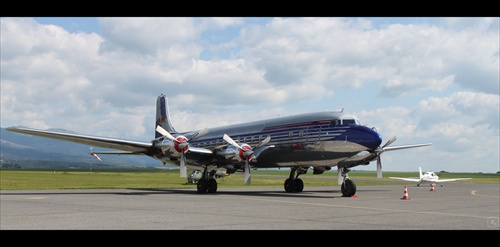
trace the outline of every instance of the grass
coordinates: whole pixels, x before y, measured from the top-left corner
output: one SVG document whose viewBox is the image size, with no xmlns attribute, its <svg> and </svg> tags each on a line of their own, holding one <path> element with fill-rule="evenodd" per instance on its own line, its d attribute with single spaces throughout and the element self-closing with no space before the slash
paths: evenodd
<svg viewBox="0 0 500 247">
<path fill-rule="evenodd" d="M 0 169 L 0 190 L 51 190 L 74 189 L 158 189 L 177 188 L 196 189 L 196 184 L 187 183 L 187 179 L 179 177 L 179 170 L 170 170 L 151 168 L 118 168 L 114 169 L 100 169 L 86 170 L 70 169 L 48 170 L 28 170 Z M 418 177 L 418 172 L 383 172 L 383 179 L 376 179 L 376 171 L 350 171 L 349 176 L 358 186 L 379 185 L 391 185 L 406 184 L 410 182 L 388 179 L 389 176 L 402 177 Z M 251 187 L 283 187 L 283 183 L 289 174 L 289 169 L 275 170 L 252 170 Z M 456 183 L 491 183 L 500 184 L 500 174 L 466 173 L 437 173 L 442 178 L 450 178 L 469 177 L 474 179 L 461 181 Z M 311 171 L 300 176 L 304 181 L 305 186 L 338 186 L 336 169 L 319 175 L 313 175 Z M 245 187 L 243 172 L 217 179 L 219 188 Z"/>
</svg>

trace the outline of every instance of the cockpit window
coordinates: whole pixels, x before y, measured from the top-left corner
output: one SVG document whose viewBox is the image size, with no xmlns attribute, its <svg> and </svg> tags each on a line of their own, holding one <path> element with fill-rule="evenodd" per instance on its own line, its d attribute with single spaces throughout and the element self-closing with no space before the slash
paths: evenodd
<svg viewBox="0 0 500 247">
<path fill-rule="evenodd" d="M 330 123 L 330 127 L 335 127 L 339 125 L 361 125 L 359 119 L 358 119 L 354 116 L 349 116 L 348 118 L 340 119 L 336 119 L 331 121 Z"/>
<path fill-rule="evenodd" d="M 342 122 L 342 124 L 347 125 L 355 125 L 357 124 L 355 120 L 356 119 L 343 119 Z"/>
</svg>

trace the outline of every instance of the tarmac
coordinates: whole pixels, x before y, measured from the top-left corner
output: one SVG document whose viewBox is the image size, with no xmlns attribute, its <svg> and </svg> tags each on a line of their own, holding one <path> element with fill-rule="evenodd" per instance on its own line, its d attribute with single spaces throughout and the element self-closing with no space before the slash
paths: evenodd
<svg viewBox="0 0 500 247">
<path fill-rule="evenodd" d="M 352 197 L 341 197 L 340 186 L 310 187 L 306 184 L 302 193 L 286 193 L 283 188 L 260 188 L 249 186 L 241 188 L 219 188 L 216 194 L 197 194 L 195 189 L 136 190 L 132 189 L 64 190 L 0 191 L 0 230 L 500 230 L 500 184 L 475 184 L 450 182 L 442 186 L 436 186 L 433 192 L 430 186 L 419 186 L 409 183 L 406 189 L 403 185 L 358 186 L 356 195 Z"/>
</svg>

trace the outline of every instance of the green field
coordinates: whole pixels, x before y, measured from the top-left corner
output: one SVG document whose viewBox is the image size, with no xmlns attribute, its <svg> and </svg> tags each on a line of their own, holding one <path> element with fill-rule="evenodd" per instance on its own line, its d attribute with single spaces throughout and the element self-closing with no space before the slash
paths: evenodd
<svg viewBox="0 0 500 247">
<path fill-rule="evenodd" d="M 87 170 L 75 169 L 41 170 L 0 169 L 0 190 L 50 190 L 73 189 L 158 189 L 179 188 L 196 189 L 196 185 L 188 183 L 186 178 L 180 178 L 178 170 L 171 170 L 152 168 L 117 168 L 115 169 L 99 169 Z M 388 177 L 417 177 L 419 172 L 383 172 L 383 179 L 377 179 L 375 171 L 350 171 L 349 176 L 358 186 L 412 184 L 410 182 L 388 179 Z M 275 170 L 252 170 L 251 187 L 277 187 L 282 188 L 285 180 L 289 174 L 289 169 Z M 493 174 L 479 173 L 452 173 L 442 172 L 437 174 L 442 178 L 452 178 L 469 177 L 474 179 L 461 181 L 455 183 L 491 183 L 500 184 L 500 177 L 498 173 Z M 304 181 L 305 186 L 337 186 L 336 168 L 319 175 L 313 175 L 311 171 L 300 176 Z M 243 173 L 237 173 L 226 177 L 217 179 L 219 188 L 245 187 Z"/>
</svg>

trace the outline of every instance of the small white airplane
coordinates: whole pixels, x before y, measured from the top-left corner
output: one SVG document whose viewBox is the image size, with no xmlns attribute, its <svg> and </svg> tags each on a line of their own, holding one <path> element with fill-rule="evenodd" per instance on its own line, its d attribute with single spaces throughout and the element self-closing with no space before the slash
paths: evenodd
<svg viewBox="0 0 500 247">
<path fill-rule="evenodd" d="M 421 167 L 419 167 L 419 178 L 408 178 L 392 177 L 388 177 L 391 179 L 397 179 L 406 181 L 417 182 L 417 186 L 418 186 L 423 183 L 436 184 L 440 184 L 441 188 L 443 186 L 442 183 L 444 182 L 448 182 L 460 180 L 467 180 L 472 178 L 459 178 L 443 179 L 439 179 L 439 176 L 434 173 L 435 172 L 430 171 L 423 173 Z"/>
</svg>

